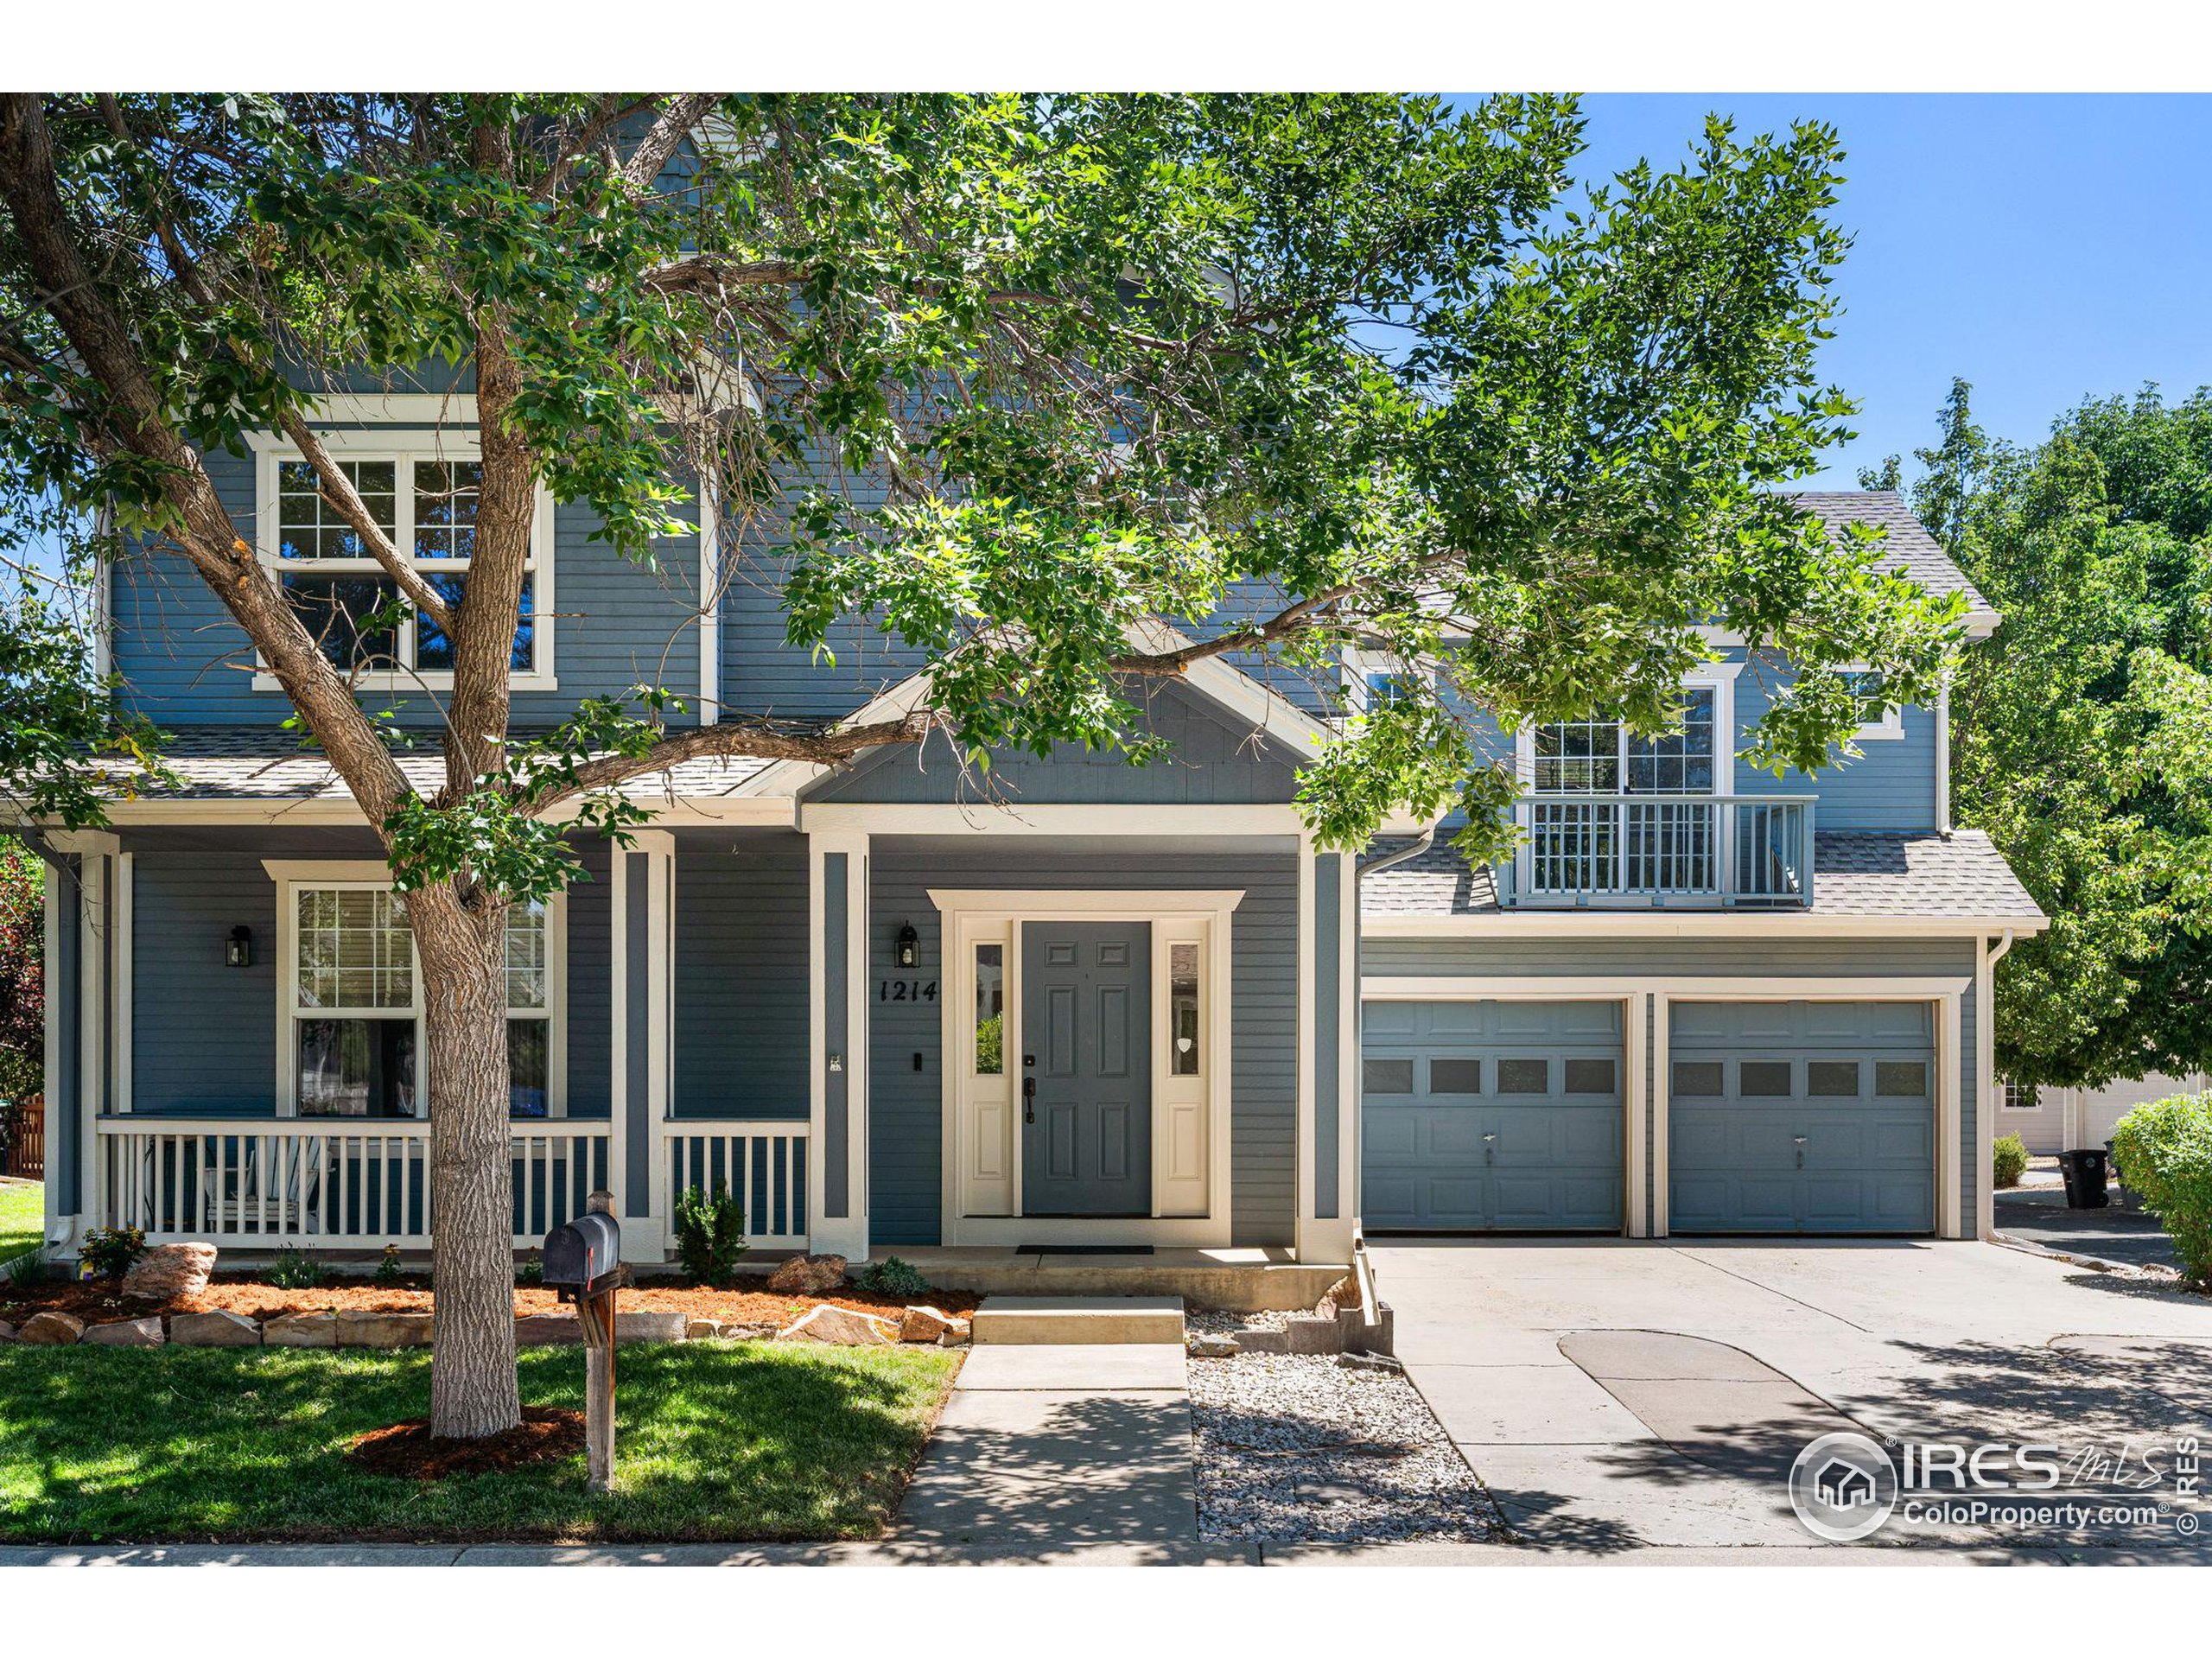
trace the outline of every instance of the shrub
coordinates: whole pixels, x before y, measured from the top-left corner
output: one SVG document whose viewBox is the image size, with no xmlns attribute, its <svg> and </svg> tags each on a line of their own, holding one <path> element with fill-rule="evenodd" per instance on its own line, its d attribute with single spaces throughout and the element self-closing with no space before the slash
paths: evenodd
<svg viewBox="0 0 2212 1659">
<path fill-rule="evenodd" d="M 396 1243 L 387 1243 L 378 1263 L 372 1274 L 372 1281 L 378 1286 L 388 1287 L 398 1285 L 404 1276 L 404 1269 L 398 1248 Z"/>
<path fill-rule="evenodd" d="M 677 1257 L 686 1274 L 704 1284 L 721 1287 L 734 1276 L 736 1263 L 746 1249 L 741 1207 L 736 1198 L 719 1185 L 710 1193 L 697 1187 L 688 1188 L 677 1199 L 675 1212 Z"/>
<path fill-rule="evenodd" d="M 2212 1288 L 2212 1095 L 2173 1097 L 2138 1107 L 2121 1119 L 2113 1134 L 2113 1152 L 2126 1185 L 2141 1197 L 2145 1209 L 2160 1221 L 2172 1242 L 2186 1275 L 2198 1286 Z"/>
<path fill-rule="evenodd" d="M 101 1279 L 118 1281 L 148 1249 L 143 1230 L 134 1228 L 95 1228 L 86 1232 L 79 1245 L 79 1257 Z"/>
<path fill-rule="evenodd" d="M 2009 1188 L 2018 1185 L 2025 1169 L 2031 1154 L 2018 1133 L 1998 1137 L 1993 1143 L 1993 1184 L 1999 1188 Z"/>
<path fill-rule="evenodd" d="M 543 1284 L 543 1258 L 533 1249 L 516 1264 L 514 1273 L 515 1282 L 520 1287 L 536 1287 Z"/>
<path fill-rule="evenodd" d="M 865 1268 L 855 1281 L 857 1287 L 867 1293 L 901 1300 L 910 1299 L 928 1293 L 932 1287 L 918 1269 L 896 1255 L 889 1255 Z"/>
<path fill-rule="evenodd" d="M 322 1264 L 311 1257 L 295 1252 L 285 1252 L 279 1255 L 265 1274 L 267 1282 L 284 1290 L 316 1288 L 325 1281 L 326 1270 Z"/>
<path fill-rule="evenodd" d="M 13 1286 L 26 1287 L 40 1282 L 48 1277 L 47 1266 L 39 1249 L 34 1249 L 13 1257 L 0 1266 L 0 1271 Z"/>
</svg>

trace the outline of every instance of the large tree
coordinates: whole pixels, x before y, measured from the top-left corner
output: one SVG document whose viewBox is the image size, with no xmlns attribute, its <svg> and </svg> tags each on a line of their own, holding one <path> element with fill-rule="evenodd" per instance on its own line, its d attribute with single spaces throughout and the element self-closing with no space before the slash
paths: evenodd
<svg viewBox="0 0 2212 1659">
<path fill-rule="evenodd" d="M 618 786 L 700 754 L 841 760 L 943 731 L 967 760 L 1071 741 L 1150 760 L 1132 688 L 1213 656 L 1272 657 L 1317 674 L 1351 639 L 1433 664 L 1308 767 L 1303 806 L 1329 844 L 1362 844 L 1391 806 L 1470 808 L 1469 849 L 1494 850 L 1510 780 L 1477 757 L 1465 711 L 1516 721 L 1608 708 L 1658 730 L 1716 618 L 1809 670 L 1758 735 L 1762 757 L 1815 766 L 1859 713 L 1834 664 L 1871 663 L 1907 698 L 1933 683 L 1951 613 L 1878 569 L 1878 548 L 1830 541 L 1769 486 L 1804 474 L 1850 410 L 1812 369 L 1834 309 L 1835 134 L 1815 125 L 1745 143 L 1713 122 L 1675 169 L 1642 166 L 1584 195 L 1566 194 L 1581 124 L 1569 100 L 1500 97 L 1460 112 L 1413 98 L 390 96 L 13 96 L 0 100 L 0 454 L 39 493 L 181 560 L 221 599 L 385 843 L 416 939 L 425 994 L 439 1316 L 432 1415 L 440 1433 L 480 1435 L 515 1421 L 500 943 L 506 908 L 572 879 L 563 819 L 621 834 L 642 811 Z M 586 706 L 551 738 L 512 739 L 507 674 L 538 486 L 588 507 L 620 551 L 644 559 L 694 487 L 708 495 L 739 562 L 781 548 L 790 643 L 816 648 L 864 617 L 931 670 L 925 706 L 881 723 L 798 725 L 735 709 L 691 724 L 661 686 Z M 410 789 L 376 719 L 222 506 L 204 458 L 261 429 L 289 437 L 408 608 L 454 642 L 440 788 Z M 465 371 L 482 434 L 474 560 L 464 594 L 428 584 L 388 543 L 315 435 L 311 399 L 348 372 L 408 376 L 431 361 Z"/>
<path fill-rule="evenodd" d="M 1913 493 L 1916 513 L 1947 542 L 2005 620 L 1994 635 L 1965 652 L 1955 699 L 1955 802 L 1962 822 L 1987 830 L 2053 923 L 2047 933 L 2018 943 L 1998 970 L 1999 1067 L 2024 1084 L 2068 1086 L 2212 1066 L 2212 391 L 2170 405 L 2156 391 L 2088 402 L 2058 417 L 2045 442 L 2024 448 L 1987 440 L 1972 418 L 1967 385 L 1956 382 Z"/>
</svg>

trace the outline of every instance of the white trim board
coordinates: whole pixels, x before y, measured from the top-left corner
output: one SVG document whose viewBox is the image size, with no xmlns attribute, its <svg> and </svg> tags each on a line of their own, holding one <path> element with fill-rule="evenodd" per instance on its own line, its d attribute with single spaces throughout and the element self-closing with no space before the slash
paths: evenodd
<svg viewBox="0 0 2212 1659">
<path fill-rule="evenodd" d="M 1782 935 L 1806 938 L 1979 938 L 2012 929 L 2022 936 L 2044 931 L 2050 919 L 2038 912 L 2031 915 L 1822 916 L 1817 912 L 1777 913 L 1738 910 L 1605 912 L 1547 911 L 1446 917 L 1363 912 L 1361 930 L 1365 938 L 1724 938 Z"/>
<path fill-rule="evenodd" d="M 1130 1243 L 1181 1247 L 1226 1246 L 1231 1230 L 1232 921 L 1243 890 L 992 890 L 931 888 L 926 894 L 941 916 L 940 1077 L 941 1084 L 940 1226 L 947 1245 L 1007 1245 L 1029 1240 Z M 1145 1217 L 1025 1217 L 1021 1213 L 1021 1139 L 1019 1124 L 1022 934 L 1028 921 L 1144 920 L 1150 931 L 1152 1215 Z M 1170 950 L 1178 944 L 1200 945 L 1201 1067 L 1197 1079 L 1171 1076 L 1167 1069 Z M 1001 1072 L 982 1077 L 972 1069 L 976 946 L 1001 946 L 1003 1018 Z"/>
</svg>

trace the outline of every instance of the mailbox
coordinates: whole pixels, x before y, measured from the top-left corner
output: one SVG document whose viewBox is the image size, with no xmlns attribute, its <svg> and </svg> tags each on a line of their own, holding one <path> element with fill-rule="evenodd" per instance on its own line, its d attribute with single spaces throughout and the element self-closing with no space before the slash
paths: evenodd
<svg viewBox="0 0 2212 1659">
<path fill-rule="evenodd" d="M 542 1283 L 558 1291 L 563 1301 L 598 1294 L 618 1284 L 621 1269 L 620 1227 L 612 1215 L 591 1211 L 547 1234 L 543 1243 Z"/>
</svg>

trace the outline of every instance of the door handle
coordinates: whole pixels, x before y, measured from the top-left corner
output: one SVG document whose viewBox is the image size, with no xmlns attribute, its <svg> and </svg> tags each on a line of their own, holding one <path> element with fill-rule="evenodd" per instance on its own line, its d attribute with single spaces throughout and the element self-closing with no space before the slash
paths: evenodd
<svg viewBox="0 0 2212 1659">
<path fill-rule="evenodd" d="M 1495 1143 L 1497 1138 L 1496 1132 L 1488 1132 L 1482 1136 L 1484 1146 L 1485 1163 L 1495 1162 Z"/>
<path fill-rule="evenodd" d="M 1804 1134 L 1792 1136 L 1796 1147 L 1796 1166 L 1800 1168 L 1803 1168 L 1805 1162 L 1805 1148 L 1808 1139 Z"/>
<path fill-rule="evenodd" d="M 1036 1092 L 1036 1079 L 1033 1077 L 1024 1078 L 1022 1092 L 1024 1099 L 1024 1123 L 1034 1123 L 1033 1104 Z"/>
</svg>

